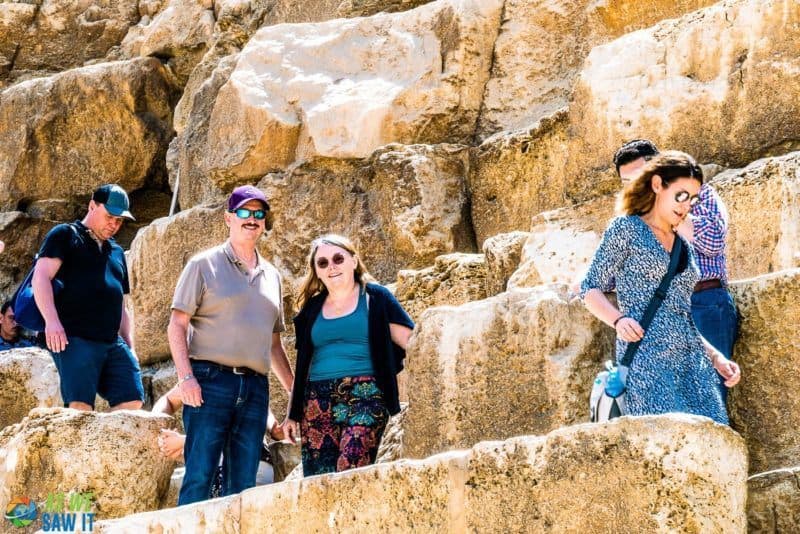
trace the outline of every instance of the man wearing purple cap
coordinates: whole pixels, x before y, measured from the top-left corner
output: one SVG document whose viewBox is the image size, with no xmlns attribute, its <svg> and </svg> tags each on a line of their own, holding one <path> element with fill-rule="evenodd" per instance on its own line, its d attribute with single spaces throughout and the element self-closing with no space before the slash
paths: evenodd
<svg viewBox="0 0 800 534">
<path fill-rule="evenodd" d="M 223 458 L 223 495 L 235 494 L 255 485 L 262 442 L 266 429 L 268 413 L 268 372 L 271 367 L 287 392 L 292 388 L 293 376 L 279 334 L 284 330 L 281 282 L 278 270 L 257 253 L 257 242 L 264 232 L 269 205 L 262 192 L 253 186 L 242 186 L 235 189 L 228 199 L 224 220 L 229 229 L 229 238 L 225 243 L 202 252 L 191 258 L 185 267 L 176 286 L 168 331 L 169 343 L 178 374 L 183 407 L 183 419 L 186 436 L 184 451 L 186 469 L 179 497 L 179 506 L 208 499 L 221 454 Z"/>
<path fill-rule="evenodd" d="M 112 409 L 140 409 L 144 396 L 139 365 L 133 351 L 132 324 L 123 301 L 123 296 L 129 293 L 129 281 L 124 251 L 113 239 L 126 218 L 132 220 L 127 193 L 119 185 L 107 184 L 95 189 L 84 220 L 55 226 L 47 235 L 38 253 L 32 280 L 33 296 L 45 323 L 44 333 L 46 345 L 50 349 L 60 377 L 60 388 L 64 405 L 74 409 L 93 410 L 96 394 L 107 400 Z M 56 277 L 64 288 L 55 296 L 52 283 Z"/>
</svg>

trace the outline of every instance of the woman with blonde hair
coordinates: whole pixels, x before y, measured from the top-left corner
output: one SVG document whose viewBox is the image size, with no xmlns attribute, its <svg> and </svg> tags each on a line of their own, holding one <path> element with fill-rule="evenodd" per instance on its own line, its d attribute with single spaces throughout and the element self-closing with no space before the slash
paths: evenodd
<svg viewBox="0 0 800 534">
<path fill-rule="evenodd" d="M 630 342 L 640 344 L 626 376 L 627 405 L 629 415 L 641 415 L 681 412 L 707 416 L 727 425 L 728 419 L 724 403 L 717 385 L 715 370 L 725 379 L 726 386 L 733 387 L 740 379 L 739 367 L 710 345 L 697 331 L 691 317 L 691 297 L 699 272 L 691 246 L 683 241 L 676 274 L 648 329 L 644 331 L 639 323 L 655 291 L 669 266 L 672 249 L 681 238 L 675 230 L 697 201 L 703 181 L 702 170 L 692 157 L 682 152 L 667 151 L 649 160 L 634 180 L 626 185 L 621 195 L 618 209 L 622 214 L 612 220 L 603 237 L 581 286 L 580 295 L 590 312 L 617 331 L 616 360 L 621 360 Z M 613 278 L 616 284 L 618 307 L 608 301 L 601 288 L 609 287 Z"/>
<path fill-rule="evenodd" d="M 393 295 L 370 275 L 351 241 L 339 235 L 329 234 L 312 241 L 307 273 L 297 300 L 298 314 L 294 319 L 297 354 L 296 372 L 284 431 L 293 441 L 299 432 L 304 476 L 341 471 L 374 463 L 381 438 L 388 418 L 400 411 L 396 374 L 402 370 L 406 347 L 414 324 Z"/>
</svg>

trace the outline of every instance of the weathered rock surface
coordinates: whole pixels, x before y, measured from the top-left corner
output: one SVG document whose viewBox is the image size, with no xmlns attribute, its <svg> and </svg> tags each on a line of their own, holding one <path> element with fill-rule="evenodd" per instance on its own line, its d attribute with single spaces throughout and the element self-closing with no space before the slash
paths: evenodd
<svg viewBox="0 0 800 534">
<path fill-rule="evenodd" d="M 495 235 L 519 230 L 526 231 L 530 228 L 531 217 L 541 212 L 556 209 L 569 204 L 566 192 L 566 179 L 561 179 L 566 157 L 563 148 L 568 139 L 568 117 L 566 109 L 562 109 L 536 123 L 529 130 L 500 134 L 488 139 L 472 150 L 469 183 L 471 194 L 471 212 L 478 245 L 482 246 L 486 239 Z"/>
<path fill-rule="evenodd" d="M 296 160 L 317 156 L 343 158 L 366 158 L 377 148 L 391 142 L 412 143 L 463 142 L 472 138 L 502 7 L 502 0 L 442 0 L 405 13 L 377 15 L 369 18 L 341 19 L 322 23 L 264 27 L 253 36 L 231 66 L 226 64 L 215 82 L 207 86 L 204 105 L 195 95 L 192 110 L 205 110 L 209 114 L 192 112 L 176 147 L 182 182 L 210 180 L 219 188 L 260 178 L 267 172 L 281 170 Z"/>
<path fill-rule="evenodd" d="M 487 271 L 486 288 L 487 296 L 492 296 L 505 291 L 509 279 L 519 266 L 524 246 L 530 234 L 518 231 L 505 234 L 499 234 L 484 241 L 483 246 L 483 252 L 485 257 Z"/>
<path fill-rule="evenodd" d="M 167 490 L 174 463 L 161 455 L 156 440 L 160 428 L 172 428 L 170 418 L 145 412 L 122 411 L 111 414 L 103 414 L 58 408 L 44 409 L 38 408 L 19 424 L 8 427 L 0 433 L 0 505 L 4 509 L 13 496 L 25 495 L 37 502 L 45 501 L 48 492 L 67 491 L 91 491 L 94 495 L 95 511 L 99 518 L 111 518 L 156 509 Z"/>
<path fill-rule="evenodd" d="M 483 254 L 471 254 L 455 253 L 437 257 L 433 266 L 420 270 L 401 270 L 398 274 L 395 296 L 412 318 L 416 321 L 428 307 L 442 305 L 458 305 L 486 298 L 487 265 Z"/>
<path fill-rule="evenodd" d="M 453 307 L 432 308 L 423 314 L 409 348 L 406 362 L 409 384 L 408 392 L 409 408 L 403 424 L 405 434 L 404 455 L 419 458 L 454 448 L 466 447 L 484 439 L 498 439 L 525 433 L 544 433 L 561 426 L 587 420 L 589 388 L 601 364 L 611 353 L 612 331 L 591 316 L 579 300 L 568 301 L 566 286 L 554 285 L 508 292 L 480 301 Z"/>
<path fill-rule="evenodd" d="M 82 195 L 88 196 L 101 183 L 114 182 L 131 191 L 164 179 L 163 159 L 171 133 L 171 109 L 172 89 L 166 80 L 163 67 L 156 59 L 140 59 L 127 62 L 118 62 L 80 68 L 47 78 L 33 80 L 16 85 L 0 93 L 0 152 L 5 155 L 0 161 L 0 210 L 14 210 L 23 201 L 66 198 Z"/>
<path fill-rule="evenodd" d="M 292 444 L 284 442 L 274 442 L 269 444 L 269 448 L 273 461 L 272 463 L 274 471 L 274 480 L 276 483 L 285 480 L 288 475 L 301 463 L 301 450 L 299 445 Z"/>
<path fill-rule="evenodd" d="M 748 479 L 748 491 L 747 510 L 748 532 L 755 534 L 762 534 L 781 532 L 794 532 L 800 524 L 800 467 L 794 467 L 757 474 Z"/>
<path fill-rule="evenodd" d="M 403 460 L 348 472 L 250 489 L 239 496 L 175 510 L 166 515 L 162 512 L 142 514 L 115 521 L 100 522 L 96 533 L 160 532 L 319 532 L 338 531 L 361 532 L 509 532 L 513 531 L 596 532 L 625 531 L 669 532 L 745 532 L 746 452 L 741 439 L 728 428 L 700 418 L 672 415 L 657 417 L 625 418 L 603 425 L 582 425 L 561 429 L 543 437 L 523 436 L 504 441 L 480 443 L 468 450 L 455 451 L 416 461 Z M 576 499 L 576 495 L 592 495 L 591 499 Z"/>
<path fill-rule="evenodd" d="M 584 60 L 592 47 L 625 34 L 712 4 L 716 0 L 659 0 L 644 2 L 633 0 L 619 0 L 611 2 L 598 2 L 587 0 L 506 0 L 504 9 L 503 22 L 496 42 L 491 77 L 487 84 L 478 132 L 485 136 L 501 130 L 514 130 L 527 127 L 569 103 L 575 81 Z"/>
<path fill-rule="evenodd" d="M 82 65 L 88 61 L 101 58 L 114 46 L 121 42 L 129 28 L 138 21 L 138 2 L 134 0 L 122 0 L 110 2 L 51 0 L 29 0 L 21 2 L 9 1 L 0 2 L 0 89 L 18 78 L 57 72 Z"/>
<path fill-rule="evenodd" d="M 394 12 L 405 11 L 431 2 L 433 0 L 342 0 L 337 9 L 337 15 L 345 17 L 368 16 L 381 12 L 387 13 Z"/>
<path fill-rule="evenodd" d="M 24 348 L 0 352 L 0 429 L 20 422 L 34 408 L 41 407 L 45 408 L 62 406 L 59 386 L 59 377 L 51 356 L 44 350 L 33 348 Z"/>
<path fill-rule="evenodd" d="M 800 464 L 800 435 L 796 430 L 800 425 L 800 397 L 789 393 L 797 390 L 796 370 L 800 364 L 800 335 L 796 326 L 800 323 L 800 308 L 796 299 L 800 291 L 800 269 L 794 269 L 735 283 L 730 286 L 741 315 L 740 336 L 734 350 L 734 358 L 742 369 L 742 382 L 730 391 L 728 406 L 732 426 L 744 436 L 749 450 L 751 474 Z"/>
<path fill-rule="evenodd" d="M 401 402 L 401 411 L 393 416 L 388 421 L 377 452 L 376 463 L 385 463 L 400 460 L 403 456 L 403 437 L 404 435 L 402 423 L 408 408 L 407 402 Z"/>
</svg>

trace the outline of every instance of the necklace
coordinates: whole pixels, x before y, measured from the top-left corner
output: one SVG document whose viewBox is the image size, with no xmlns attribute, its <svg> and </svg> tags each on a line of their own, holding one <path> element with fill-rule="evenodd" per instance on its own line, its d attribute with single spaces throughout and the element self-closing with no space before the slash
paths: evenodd
<svg viewBox="0 0 800 534">
<path fill-rule="evenodd" d="M 102 250 L 103 242 L 90 228 L 86 227 L 87 230 L 89 235 L 96 243 L 100 249 L 101 250 Z"/>
</svg>

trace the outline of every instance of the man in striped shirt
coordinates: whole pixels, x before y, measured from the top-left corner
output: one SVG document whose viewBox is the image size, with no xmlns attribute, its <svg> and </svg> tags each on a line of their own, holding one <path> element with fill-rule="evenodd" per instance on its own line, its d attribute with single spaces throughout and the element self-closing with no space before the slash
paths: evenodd
<svg viewBox="0 0 800 534">
<path fill-rule="evenodd" d="M 738 313 L 728 289 L 728 277 L 726 265 L 726 241 L 729 219 L 727 210 L 722 200 L 710 184 L 704 183 L 699 194 L 700 200 L 692 209 L 689 216 L 676 228 L 677 232 L 693 245 L 700 272 L 700 280 L 695 287 L 692 297 L 692 317 L 701 335 L 727 358 L 732 358 L 733 346 L 738 333 Z M 633 140 L 620 147 L 614 157 L 614 163 L 623 185 L 635 177 L 647 160 L 659 152 L 654 144 L 647 140 Z M 720 390 L 725 401 L 728 389 L 724 386 L 724 379 L 720 378 Z"/>
</svg>

